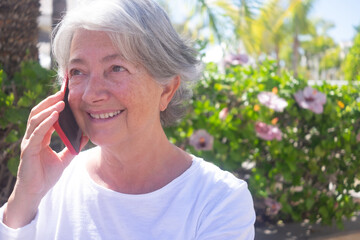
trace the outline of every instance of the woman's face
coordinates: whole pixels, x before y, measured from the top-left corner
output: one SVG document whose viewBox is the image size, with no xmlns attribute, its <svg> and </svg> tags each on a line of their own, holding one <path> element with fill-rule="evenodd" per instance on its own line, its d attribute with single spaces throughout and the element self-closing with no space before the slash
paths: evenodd
<svg viewBox="0 0 360 240">
<path fill-rule="evenodd" d="M 142 66 L 133 64 L 123 60 L 120 53 L 114 46 L 107 34 L 103 32 L 81 30 L 77 30 L 73 38 L 70 51 L 70 55 L 67 72 L 69 77 L 69 103 L 77 121 L 84 134 L 88 136 L 92 142 L 101 146 L 106 145 L 118 144 L 128 141 L 132 141 L 153 134 L 157 134 L 161 127 L 160 120 L 160 108 L 163 103 L 162 95 L 163 89 L 147 72 Z"/>
</svg>

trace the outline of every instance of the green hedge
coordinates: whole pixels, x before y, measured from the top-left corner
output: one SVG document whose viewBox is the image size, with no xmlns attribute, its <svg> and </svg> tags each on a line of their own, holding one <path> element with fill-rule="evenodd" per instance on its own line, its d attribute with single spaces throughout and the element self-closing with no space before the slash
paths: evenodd
<svg viewBox="0 0 360 240">
<path fill-rule="evenodd" d="M 13 79 L 7 79 L 6 74 L 0 69 L 0 84 L 1 88 L 0 93 L 0 133 L 1 131 L 0 147 L 2 154 L 0 164 L 6 164 L 13 175 L 16 175 L 19 161 L 20 151 L 20 144 L 26 128 L 27 121 L 31 108 L 54 91 L 54 82 L 55 73 L 43 68 L 36 62 L 26 62 L 21 64 L 21 70 L 14 75 Z"/>
<path fill-rule="evenodd" d="M 173 143 L 220 166 L 224 169 L 231 171 L 247 181 L 254 197 L 258 220 L 269 220 L 300 221 L 307 218 L 312 222 L 320 222 L 330 225 L 334 219 L 340 228 L 344 217 L 350 217 L 359 207 L 351 196 L 351 191 L 360 191 L 360 183 L 355 181 L 360 178 L 360 150 L 359 146 L 360 136 L 359 86 L 350 84 L 340 87 L 327 84 L 310 88 L 314 104 L 319 96 L 319 106 L 314 108 L 297 102 L 294 94 L 307 88 L 307 81 L 303 79 L 295 79 L 285 71 L 280 78 L 274 62 L 265 60 L 259 68 L 236 66 L 226 68 L 225 73 L 220 73 L 217 65 L 211 63 L 206 66 L 204 77 L 194 90 L 194 96 L 190 103 L 191 108 L 185 118 L 177 126 L 166 129 L 166 133 Z M 270 96 L 273 102 L 261 104 L 259 95 L 265 97 Z M 271 132 L 256 133 L 264 127 Z M 324 104 L 321 110 L 321 100 Z"/>
</svg>

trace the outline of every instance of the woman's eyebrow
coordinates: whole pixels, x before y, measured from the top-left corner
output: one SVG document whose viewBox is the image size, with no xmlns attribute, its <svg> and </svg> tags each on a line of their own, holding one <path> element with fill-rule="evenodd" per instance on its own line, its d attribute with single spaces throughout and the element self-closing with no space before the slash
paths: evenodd
<svg viewBox="0 0 360 240">
<path fill-rule="evenodd" d="M 122 59 L 120 55 L 116 53 L 114 54 L 113 54 L 106 56 L 103 58 L 102 58 L 101 62 L 107 62 L 117 59 Z"/>
<path fill-rule="evenodd" d="M 116 53 L 114 54 L 113 54 L 103 57 L 100 62 L 107 62 L 117 59 L 122 59 L 120 55 Z M 85 60 L 81 58 L 74 58 L 69 61 L 69 64 L 84 64 L 85 62 Z"/>
<path fill-rule="evenodd" d="M 84 64 L 85 62 L 83 59 L 79 58 L 73 58 L 75 59 L 71 59 L 69 62 L 69 64 Z"/>
</svg>

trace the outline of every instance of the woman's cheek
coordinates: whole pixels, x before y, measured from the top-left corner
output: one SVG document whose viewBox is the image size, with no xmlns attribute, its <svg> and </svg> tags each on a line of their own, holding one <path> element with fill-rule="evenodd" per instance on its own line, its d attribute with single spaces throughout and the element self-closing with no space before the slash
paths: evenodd
<svg viewBox="0 0 360 240">
<path fill-rule="evenodd" d="M 81 110 L 81 94 L 74 89 L 73 89 L 69 91 L 69 95 L 68 100 L 70 107 L 77 123 L 82 131 L 83 133 L 85 129 L 84 126 L 84 121 L 85 121 L 83 113 Z"/>
<path fill-rule="evenodd" d="M 78 86 L 70 86 L 69 84 L 69 90 L 68 101 L 71 109 L 76 118 L 78 114 L 77 114 L 80 110 L 81 101 L 82 97 L 82 92 L 83 94 L 82 88 L 81 88 Z"/>
<path fill-rule="evenodd" d="M 69 86 L 69 91 L 68 100 L 70 104 L 71 105 L 75 104 L 73 103 L 76 102 L 79 97 L 80 93 L 79 88 L 73 86 Z"/>
<path fill-rule="evenodd" d="M 71 77 L 69 80 L 69 91 L 74 90 L 79 91 L 77 90 L 80 90 L 78 89 L 83 87 L 85 80 L 86 82 L 86 77 L 84 76 L 74 76 L 76 77 Z"/>
</svg>

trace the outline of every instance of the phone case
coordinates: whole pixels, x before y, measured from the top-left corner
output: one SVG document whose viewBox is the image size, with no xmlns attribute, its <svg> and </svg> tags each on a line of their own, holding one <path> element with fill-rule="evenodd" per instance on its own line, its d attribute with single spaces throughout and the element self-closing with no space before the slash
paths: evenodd
<svg viewBox="0 0 360 240">
<path fill-rule="evenodd" d="M 80 145 L 81 141 L 82 133 L 79 127 L 71 110 L 70 106 L 68 102 L 68 96 L 69 92 L 68 87 L 68 82 L 69 80 L 67 76 L 64 83 L 62 87 L 62 91 L 65 91 L 64 99 L 65 107 L 63 111 L 59 113 L 59 117 L 58 121 L 54 124 L 54 128 L 65 145 L 73 155 L 77 155 L 80 151 Z"/>
</svg>

